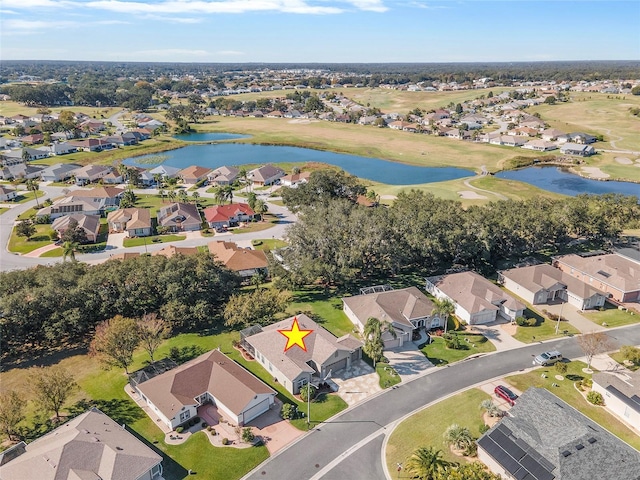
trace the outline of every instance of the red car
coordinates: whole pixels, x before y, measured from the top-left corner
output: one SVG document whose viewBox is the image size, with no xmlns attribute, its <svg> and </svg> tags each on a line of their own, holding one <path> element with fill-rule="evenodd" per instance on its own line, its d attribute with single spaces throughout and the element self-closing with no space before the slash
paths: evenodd
<svg viewBox="0 0 640 480">
<path fill-rule="evenodd" d="M 501 398 L 508 402 L 512 406 L 514 405 L 516 400 L 519 397 L 508 388 L 502 385 L 495 386 L 494 392 L 496 396 Z"/>
</svg>

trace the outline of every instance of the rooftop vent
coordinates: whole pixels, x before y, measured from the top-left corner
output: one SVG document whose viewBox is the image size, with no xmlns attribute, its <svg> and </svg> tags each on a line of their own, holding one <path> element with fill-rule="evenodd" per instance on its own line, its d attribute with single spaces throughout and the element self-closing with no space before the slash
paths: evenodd
<svg viewBox="0 0 640 480">
<path fill-rule="evenodd" d="M 596 442 L 597 441 L 594 437 L 590 437 L 588 440 L 589 443 L 592 444 Z"/>
<path fill-rule="evenodd" d="M 580 444 L 577 444 L 575 448 L 577 449 L 575 450 L 580 450 L 584 449 L 584 445 Z"/>
<path fill-rule="evenodd" d="M 571 455 L 571 452 L 567 450 L 566 450 L 562 452 L 563 457 L 565 457 L 565 458 Z"/>
</svg>

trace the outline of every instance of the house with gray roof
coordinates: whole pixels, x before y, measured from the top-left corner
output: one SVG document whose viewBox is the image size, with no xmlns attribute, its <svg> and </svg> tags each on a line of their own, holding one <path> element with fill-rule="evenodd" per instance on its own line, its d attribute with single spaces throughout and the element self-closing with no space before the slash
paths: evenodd
<svg viewBox="0 0 640 480">
<path fill-rule="evenodd" d="M 33 179 L 40 178 L 41 172 L 45 167 L 38 165 L 32 165 L 28 163 L 21 163 L 0 168 L 0 179 L 6 180 L 17 179 Z"/>
<path fill-rule="evenodd" d="M 241 342 L 245 349 L 285 388 L 294 395 L 299 393 L 301 388 L 309 382 L 316 387 L 323 383 L 330 374 L 349 367 L 362 357 L 362 342 L 349 334 L 337 338 L 306 315 L 301 314 L 265 327 L 253 326 L 241 331 Z M 296 317 L 301 330 L 313 330 L 304 339 L 306 351 L 296 346 L 284 351 L 287 340 L 278 330 L 290 329 Z"/>
<path fill-rule="evenodd" d="M 152 176 L 158 174 L 162 175 L 163 178 L 177 178 L 180 169 L 178 168 L 164 165 L 160 165 L 148 171 Z"/>
<path fill-rule="evenodd" d="M 12 188 L 4 186 L 5 185 L 0 185 L 0 202 L 5 202 L 10 201 L 16 198 L 18 194 L 16 190 Z"/>
<path fill-rule="evenodd" d="M 512 321 L 522 315 L 526 306 L 508 294 L 495 284 L 474 272 L 468 271 L 453 274 L 426 278 L 426 290 L 438 299 L 449 299 L 455 306 L 455 315 L 469 324 L 483 324 L 492 322 L 500 318 Z"/>
<path fill-rule="evenodd" d="M 108 166 L 100 165 L 87 165 L 77 170 L 74 172 L 75 180 L 75 184 L 78 186 L 83 186 L 88 184 L 99 180 L 108 174 L 112 172 L 112 168 Z"/>
<path fill-rule="evenodd" d="M 411 342 L 414 331 L 423 327 L 427 329 L 444 327 L 444 320 L 433 313 L 435 306 L 431 300 L 415 286 L 403 289 L 380 291 L 374 291 L 370 293 L 343 298 L 343 311 L 359 330 L 363 331 L 367 320 L 372 317 L 391 324 L 396 333 L 395 338 L 387 332 L 383 333 L 384 348 L 392 348 L 400 346 L 407 342 Z"/>
<path fill-rule="evenodd" d="M 98 237 L 100 228 L 100 216 L 96 215 L 74 214 L 57 217 L 52 223 L 51 228 L 61 237 L 66 230 L 70 228 L 73 222 L 85 232 L 88 243 L 95 243 Z"/>
<path fill-rule="evenodd" d="M 585 282 L 569 275 L 559 269 L 547 264 L 543 264 L 500 271 L 498 281 L 507 289 L 533 305 L 548 304 L 560 301 L 567 302 L 581 310 L 590 309 L 603 306 L 607 295 Z"/>
<path fill-rule="evenodd" d="M 77 169 L 81 168 L 81 166 L 77 164 L 66 164 L 58 163 L 42 170 L 40 174 L 42 181 L 60 182 L 68 179 L 72 177 Z"/>
<path fill-rule="evenodd" d="M 592 389 L 602 394 L 605 403 L 604 407 L 621 420 L 636 430 L 636 432 L 640 431 L 640 369 L 634 372 L 628 371 L 626 373 L 616 374 L 605 372 L 600 372 L 593 375 L 593 385 Z"/>
<path fill-rule="evenodd" d="M 158 225 L 167 228 L 170 232 L 187 231 L 195 231 L 200 230 L 202 221 L 199 211 L 195 205 L 184 203 L 173 203 L 158 209 L 157 218 Z"/>
<path fill-rule="evenodd" d="M 640 480 L 640 452 L 621 440 L 545 389 L 530 388 L 520 396 L 508 414 L 478 440 L 478 458 L 493 472 L 509 480 L 584 480 L 588 479 L 609 480 Z"/>
<path fill-rule="evenodd" d="M 212 350 L 171 370 L 165 372 L 141 383 L 135 382 L 132 386 L 148 406 L 147 412 L 173 430 L 197 415 L 197 410 L 204 405 L 212 404 L 229 420 L 238 425 L 246 424 L 268 410 L 273 405 L 276 394 L 274 390 L 219 350 Z"/>
<path fill-rule="evenodd" d="M 235 167 L 222 166 L 211 171 L 207 176 L 209 182 L 218 185 L 231 185 L 238 177 L 239 173 L 239 169 Z"/>
<path fill-rule="evenodd" d="M 93 408 L 25 446 L 24 441 L 0 454 L 0 479 L 5 480 L 23 480 L 27 479 L 50 480 L 162 480 L 162 457 L 126 429 L 126 425 L 120 425 L 99 410 Z"/>
<path fill-rule="evenodd" d="M 54 220 L 59 217 L 73 214 L 96 215 L 100 216 L 104 210 L 105 204 L 103 199 L 95 199 L 67 196 L 55 201 L 52 205 L 40 209 L 36 214 L 36 218 L 42 218 L 48 216 L 50 220 Z"/>
<path fill-rule="evenodd" d="M 593 155 L 596 153 L 594 147 L 584 144 L 580 144 L 568 142 L 561 146 L 560 149 L 561 153 L 567 155 L 580 156 L 585 157 Z"/>
<path fill-rule="evenodd" d="M 249 171 L 247 174 L 248 179 L 255 185 L 262 185 L 266 186 L 274 184 L 276 181 L 285 176 L 285 172 L 281 169 L 271 164 L 267 164 L 255 169 Z"/>
</svg>

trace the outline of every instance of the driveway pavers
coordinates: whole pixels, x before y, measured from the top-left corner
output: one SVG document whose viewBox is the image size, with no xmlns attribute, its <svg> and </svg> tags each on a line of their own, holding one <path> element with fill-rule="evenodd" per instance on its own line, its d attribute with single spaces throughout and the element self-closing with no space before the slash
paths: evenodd
<svg viewBox="0 0 640 480">
<path fill-rule="evenodd" d="M 337 394 L 350 406 L 357 403 L 382 390 L 379 384 L 379 377 L 373 368 L 360 359 L 359 361 L 353 363 L 351 367 L 337 372 L 331 379 L 338 387 Z"/>
<path fill-rule="evenodd" d="M 395 369 L 400 376 L 403 382 L 410 380 L 425 373 L 430 368 L 434 366 L 417 347 L 416 343 L 408 342 L 402 346 L 384 351 L 384 356 L 389 360 L 389 364 Z"/>
</svg>

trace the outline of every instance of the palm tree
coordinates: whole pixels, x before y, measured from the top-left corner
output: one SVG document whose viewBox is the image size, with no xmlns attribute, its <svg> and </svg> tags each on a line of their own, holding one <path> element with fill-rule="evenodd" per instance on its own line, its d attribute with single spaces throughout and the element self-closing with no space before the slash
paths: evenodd
<svg viewBox="0 0 640 480">
<path fill-rule="evenodd" d="M 219 187 L 216 189 L 215 196 L 216 202 L 220 205 L 222 205 L 226 199 L 226 194 L 223 187 Z"/>
<path fill-rule="evenodd" d="M 490 417 L 498 417 L 502 415 L 502 410 L 495 404 L 494 404 L 492 400 L 488 399 L 486 399 L 480 403 L 479 407 L 486 410 Z"/>
<path fill-rule="evenodd" d="M 195 190 L 192 194 L 192 196 L 194 203 L 198 209 L 198 199 L 200 198 L 200 194 L 196 191 Z"/>
<path fill-rule="evenodd" d="M 374 367 L 381 358 L 383 354 L 384 344 L 382 337 L 383 332 L 387 331 L 395 338 L 397 338 L 397 334 L 392 326 L 389 322 L 382 322 L 378 319 L 374 317 L 369 317 L 365 325 L 363 331 L 363 335 L 365 339 L 365 344 L 363 348 L 364 352 L 372 359 Z"/>
<path fill-rule="evenodd" d="M 255 202 L 254 206 L 254 210 L 255 212 L 260 214 L 261 216 L 261 220 L 264 221 L 264 215 L 268 210 L 268 206 L 265 201 L 261 199 L 257 199 Z"/>
<path fill-rule="evenodd" d="M 163 175 L 160 173 L 155 173 L 153 176 L 154 181 L 161 190 L 164 184 L 163 179 Z"/>
<path fill-rule="evenodd" d="M 186 191 L 187 190 L 181 189 L 178 193 L 178 197 L 181 202 L 186 203 L 188 200 L 188 195 Z"/>
<path fill-rule="evenodd" d="M 36 180 L 32 179 L 28 179 L 26 182 L 26 186 L 28 190 L 34 192 L 34 197 L 35 197 L 38 208 L 40 207 L 38 197 L 37 191 L 39 190 L 39 184 Z"/>
<path fill-rule="evenodd" d="M 455 309 L 455 305 L 448 298 L 436 299 L 434 301 L 435 308 L 433 310 L 433 315 L 442 315 L 444 318 L 444 333 L 448 332 L 447 331 L 447 326 L 449 317 L 454 313 Z"/>
<path fill-rule="evenodd" d="M 233 187 L 230 185 L 226 185 L 228 186 L 223 187 L 223 190 L 225 195 L 225 199 L 228 200 L 231 205 L 233 202 Z"/>
<path fill-rule="evenodd" d="M 160 188 L 158 191 L 158 192 L 161 197 L 162 203 L 164 203 L 164 197 L 166 192 L 165 191 L 163 188 Z"/>
<path fill-rule="evenodd" d="M 170 203 L 176 202 L 175 201 L 176 197 L 176 193 L 174 189 L 170 189 L 169 191 L 168 189 L 167 196 L 168 198 Z"/>
<path fill-rule="evenodd" d="M 441 450 L 437 450 L 431 447 L 421 447 L 414 452 L 406 464 L 406 472 L 421 480 L 436 480 L 443 471 L 451 464 L 443 459 Z"/>
<path fill-rule="evenodd" d="M 76 261 L 75 254 L 78 248 L 78 243 L 70 241 L 65 241 L 62 246 L 63 252 L 63 262 L 64 260 L 65 262 L 68 257 L 71 261 Z"/>
<path fill-rule="evenodd" d="M 451 424 L 446 430 L 443 436 L 446 443 L 461 451 L 466 455 L 472 454 L 474 450 L 475 440 L 467 427 L 463 427 L 457 424 Z"/>
</svg>

